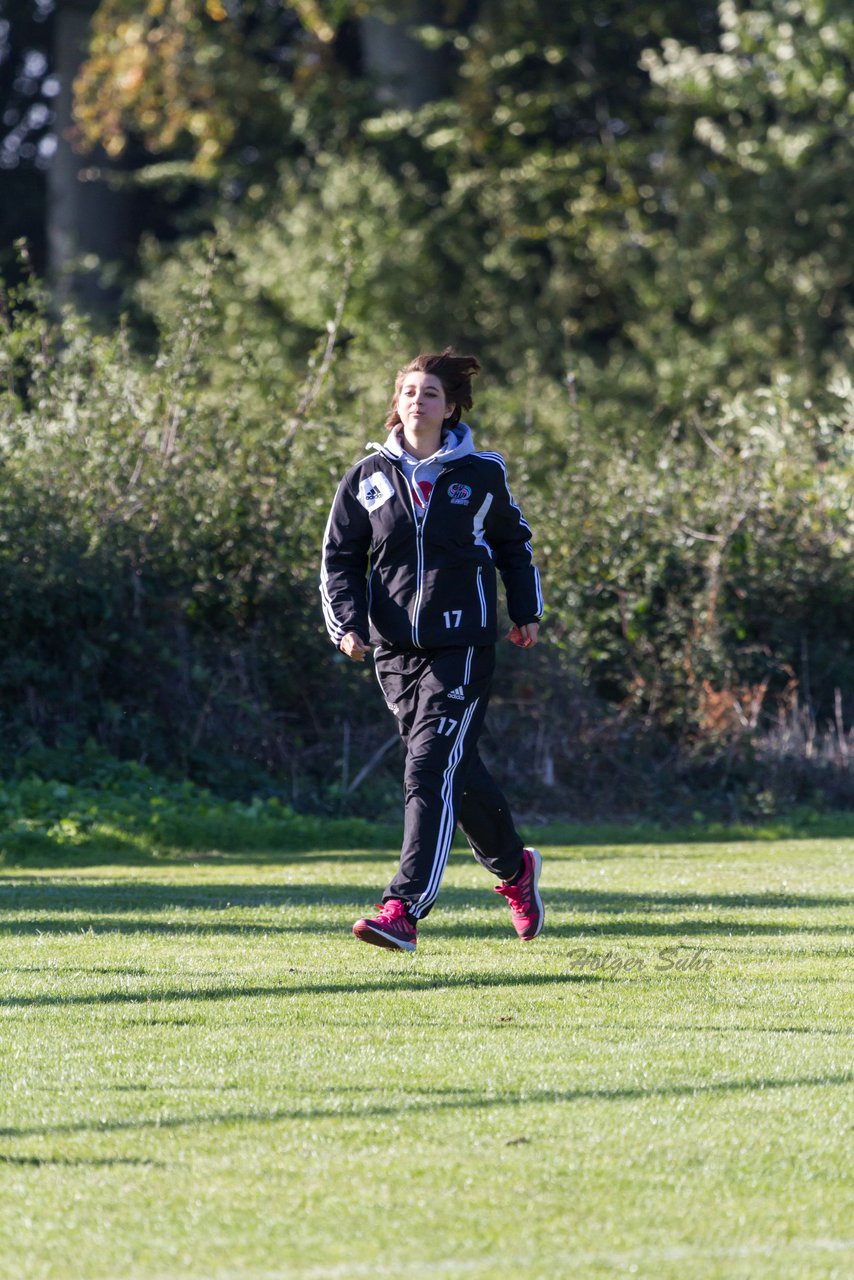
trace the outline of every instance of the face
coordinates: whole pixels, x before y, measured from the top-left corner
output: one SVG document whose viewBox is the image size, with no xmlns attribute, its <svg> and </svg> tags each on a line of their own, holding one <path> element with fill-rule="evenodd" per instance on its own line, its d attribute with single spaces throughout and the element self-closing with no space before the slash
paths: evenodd
<svg viewBox="0 0 854 1280">
<path fill-rule="evenodd" d="M 440 429 L 446 418 L 452 415 L 455 405 L 447 401 L 440 378 L 428 372 L 414 371 L 405 374 L 397 399 L 397 411 L 406 432 L 413 434 L 429 434 Z"/>
</svg>

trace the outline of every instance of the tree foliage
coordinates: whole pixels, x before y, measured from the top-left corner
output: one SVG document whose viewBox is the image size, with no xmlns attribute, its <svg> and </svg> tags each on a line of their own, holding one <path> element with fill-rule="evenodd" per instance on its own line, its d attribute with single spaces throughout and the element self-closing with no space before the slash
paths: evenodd
<svg viewBox="0 0 854 1280">
<path fill-rule="evenodd" d="M 852 344 L 850 85 L 854 27 L 845 5 L 828 0 L 780 0 L 715 10 L 670 0 L 597 7 L 486 0 L 470 4 L 238 3 L 101 0 L 77 93 L 80 136 L 113 150 L 143 148 L 146 181 L 178 172 L 208 183 L 202 230 L 166 246 L 146 237 L 128 325 L 98 336 L 80 316 L 53 317 L 35 284 L 12 292 L 4 311 L 2 662 L 9 744 L 86 734 L 114 750 L 245 786 L 260 776 L 302 803 L 384 804 L 390 783 L 380 767 L 353 799 L 349 758 L 383 745 L 370 678 L 336 663 L 322 629 L 315 590 L 319 541 L 336 477 L 379 431 L 397 364 L 412 351 L 451 343 L 478 353 L 487 365 L 473 426 L 480 443 L 508 453 L 548 586 L 547 640 L 524 671 L 505 654 L 497 710 L 527 799 L 554 806 L 549 780 L 584 805 L 586 777 L 611 806 L 618 775 L 635 796 L 682 770 L 707 769 L 720 786 L 801 800 L 823 781 L 784 767 L 763 787 L 767 743 L 817 760 L 824 725 L 826 756 L 844 761 L 854 679 Z M 362 18 L 404 21 L 444 61 L 449 91 L 415 110 L 364 74 Z"/>
<path fill-rule="evenodd" d="M 240 204 L 239 225 L 288 216 L 283 199 L 302 163 L 312 167 L 315 188 L 337 164 L 380 164 L 394 187 L 395 221 L 418 231 L 421 249 L 406 262 L 425 298 L 441 276 L 444 314 L 453 313 L 455 333 L 480 344 L 508 372 L 518 359 L 520 332 L 552 375 L 582 377 L 611 414 L 630 402 L 667 414 L 721 386 L 737 392 L 787 371 L 806 393 L 811 379 L 845 369 L 852 346 L 851 206 L 850 76 L 854 46 L 851 17 L 839 0 L 781 0 L 740 10 L 728 0 L 716 9 L 667 0 L 604 8 L 482 0 L 477 6 L 403 6 L 393 16 L 441 55 L 449 71 L 449 94 L 414 111 L 395 104 L 393 86 L 371 85 L 362 74 L 358 19 L 385 11 L 377 4 L 175 4 L 102 0 L 93 31 L 92 55 L 76 89 L 83 135 L 116 150 L 134 133 L 151 151 L 219 183 Z M 425 316 L 421 331 L 437 341 L 440 326 Z"/>
<path fill-rule="evenodd" d="M 94 17 L 89 55 L 76 84 L 77 120 L 83 141 L 102 144 L 109 155 L 120 155 L 135 134 L 153 155 L 180 152 L 188 155 L 192 172 L 209 177 L 250 117 L 261 129 L 275 114 L 279 85 L 276 65 L 271 58 L 264 74 L 259 67 L 273 50 L 273 37 L 267 25 L 253 31 L 230 18 L 226 9 L 216 0 L 201 5 L 194 0 L 176 0 L 168 5 L 159 0 L 148 0 L 142 6 L 122 0 L 103 0 Z"/>
<path fill-rule="evenodd" d="M 217 0 L 148 0 L 141 5 L 129 0 L 102 0 L 93 21 L 89 55 L 74 86 L 81 143 L 103 145 L 110 155 L 119 155 L 133 142 L 143 146 L 154 162 L 151 177 L 179 175 L 203 181 L 232 180 L 247 170 L 261 183 L 271 159 L 296 154 L 312 145 L 316 132 L 315 115 L 329 123 L 336 93 L 340 110 L 341 69 L 335 53 L 338 27 L 354 6 L 345 0 L 324 4 L 309 0 L 288 4 L 273 0 L 240 0 L 226 5 Z"/>
<path fill-rule="evenodd" d="M 721 35 L 718 49 L 704 54 L 670 39 L 642 60 L 669 109 L 667 130 L 677 135 L 658 167 L 662 207 L 669 205 L 679 230 L 674 254 L 662 256 L 655 283 L 672 295 L 681 288 L 683 309 L 697 333 L 719 348 L 724 321 L 731 325 L 732 345 L 714 371 L 732 385 L 748 385 L 784 364 L 805 389 L 816 375 L 842 373 L 849 367 L 854 343 L 851 260 L 846 247 L 854 230 L 848 189 L 852 170 L 851 91 L 854 27 L 849 8 L 832 0 L 784 0 L 740 10 L 728 0 L 720 6 Z"/>
</svg>

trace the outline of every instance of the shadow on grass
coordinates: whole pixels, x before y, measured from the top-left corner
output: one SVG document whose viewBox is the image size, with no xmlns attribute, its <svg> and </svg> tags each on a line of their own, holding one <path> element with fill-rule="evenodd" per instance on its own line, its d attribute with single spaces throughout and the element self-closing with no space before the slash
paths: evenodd
<svg viewBox="0 0 854 1280">
<path fill-rule="evenodd" d="M 393 824 L 371 824 L 355 819 L 365 829 L 358 835 L 345 818 L 315 819 L 329 828 L 317 834 L 301 834 L 285 823 L 278 838 L 275 831 L 259 836 L 258 824 L 247 819 L 244 847 L 235 847 L 240 838 L 232 826 L 226 831 L 202 826 L 190 836 L 147 829 L 130 832 L 126 840 L 99 835 L 71 847 L 41 832 L 29 839 L 11 838 L 4 849 L 0 836 L 0 866 L 42 868 L 108 865 L 144 865 L 174 862 L 261 863 L 286 864 L 299 861 L 371 860 L 390 854 L 400 842 L 401 829 Z M 536 843 L 583 849 L 604 845 L 603 860 L 622 855 L 611 850 L 647 845 L 660 847 L 793 840 L 854 838 L 854 812 L 824 815 L 807 814 L 735 825 L 713 824 L 667 827 L 652 823 L 594 824 L 553 823 L 529 829 L 528 837 Z M 467 851 L 467 843 L 457 834 L 454 848 Z"/>
<path fill-rule="evenodd" d="M 116 882 L 73 877 L 44 880 L 0 879 L 3 907 L 0 916 L 0 935 L 107 933 L 168 935 L 321 935 L 341 932 L 340 908 L 362 915 L 372 895 L 360 884 L 261 886 L 238 882 L 209 886 L 185 886 L 145 880 Z M 845 895 L 640 893 L 558 889 L 547 891 L 547 938 L 693 937 L 776 936 L 783 934 L 850 934 L 851 924 L 804 921 L 788 913 L 852 907 L 854 898 Z M 506 928 L 505 911 L 490 895 L 446 885 L 436 912 L 424 923 L 422 937 L 489 938 Z M 270 909 L 277 915 L 266 921 L 235 918 L 235 912 Z M 459 919 L 459 914 L 487 909 L 491 919 Z M 305 919 L 305 912 L 324 908 L 327 919 Z M 194 917 L 169 919 L 168 912 L 196 913 Z M 744 918 L 743 912 L 767 913 L 762 920 Z M 458 914 L 450 921 L 442 907 Z"/>
<path fill-rule="evenodd" d="M 13 1156 L 0 1154 L 0 1165 L 12 1165 L 22 1167 L 36 1167 L 93 1168 L 119 1166 L 133 1166 L 155 1168 L 168 1168 L 168 1163 L 147 1158 L 114 1157 L 96 1158 L 75 1158 L 24 1156 Z"/>
<path fill-rule="evenodd" d="M 624 846 L 654 844 L 714 844 L 801 839 L 854 839 L 854 812 L 840 812 L 826 815 L 797 815 L 729 825 L 711 822 L 701 825 L 668 826 L 645 822 L 627 824 L 613 823 L 575 825 L 571 823 L 549 823 L 532 830 L 531 837 L 545 844 L 567 845 L 576 847 L 617 845 Z"/>
<path fill-rule="evenodd" d="M 166 853 L 156 845 L 148 852 L 114 846 L 76 846 L 70 851 L 67 846 L 56 845 L 54 849 L 35 849 L 31 852 L 0 849 L 0 869 L 62 870 L 83 867 L 114 866 L 156 866 L 162 868 L 191 865 L 260 865 L 285 866 L 296 863 L 331 862 L 358 862 L 397 858 L 399 839 L 393 838 L 376 846 L 354 845 L 349 848 L 336 848 L 333 841 L 326 841 L 324 849 L 308 847 L 304 849 L 280 848 L 253 849 L 249 840 L 244 851 L 218 850 L 214 841 L 202 848 L 169 846 Z"/>
<path fill-rule="evenodd" d="M 0 877 L 0 900 L 4 911 L 93 911 L 103 915 L 175 909 L 219 911 L 266 908 L 281 909 L 332 906 L 346 906 L 362 910 L 378 890 L 362 883 L 301 884 L 263 885 L 237 881 L 207 886 L 172 884 L 159 881 L 83 879 L 76 876 L 51 880 L 24 880 L 20 877 Z M 805 909 L 854 907 L 854 896 L 841 894 L 733 893 L 643 893 L 582 889 L 543 889 L 548 910 L 618 914 L 635 914 L 698 909 Z M 443 907 L 458 911 L 482 908 L 486 902 L 494 906 L 494 899 L 488 892 L 495 882 L 484 875 L 483 891 L 446 885 L 441 890 L 437 916 Z"/>
<path fill-rule="evenodd" d="M 448 1090 L 418 1091 L 423 1098 L 409 1097 L 399 1105 L 378 1102 L 343 1110 L 339 1105 L 274 1108 L 259 1111 L 218 1113 L 198 1116 L 162 1116 L 111 1121 L 78 1121 L 62 1124 L 0 1129 L 0 1138 L 23 1138 L 86 1132 L 101 1133 L 175 1129 L 238 1124 L 268 1124 L 329 1119 L 362 1121 L 369 1117 L 397 1117 L 449 1110 L 493 1109 L 542 1104 L 567 1104 L 592 1101 L 617 1102 L 661 1098 L 710 1096 L 752 1091 L 764 1092 L 797 1088 L 824 1088 L 848 1085 L 854 1082 L 854 1073 L 836 1075 L 783 1078 L 768 1077 L 693 1084 L 677 1083 L 645 1087 L 627 1087 L 616 1089 L 538 1090 L 503 1097 L 472 1090 Z M 340 1090 L 328 1089 L 329 1096 L 340 1097 Z"/>
<path fill-rule="evenodd" d="M 811 1026 L 801 1027 L 790 1025 L 778 1026 L 739 1024 L 714 1024 L 658 1023 L 657 1030 L 673 1030 L 679 1032 L 717 1033 L 726 1034 L 736 1033 L 788 1035 L 792 1034 L 816 1036 L 843 1036 L 850 1037 L 852 1033 L 849 1027 L 827 1028 Z M 649 1027 L 641 1023 L 622 1023 L 610 1022 L 604 1025 L 609 1030 L 635 1030 L 639 1032 L 648 1032 Z M 586 1023 L 586 1028 L 592 1024 Z"/>
<path fill-rule="evenodd" d="M 559 974 L 520 974 L 514 971 L 503 974 L 426 975 L 410 974 L 397 970 L 385 977 L 361 981 L 357 978 L 344 982 L 325 982 L 272 986 L 187 988 L 138 991 L 112 991 L 67 995 L 46 993 L 29 996 L 0 996 L 0 1008 L 21 1008 L 52 1006 L 110 1005 L 117 1004 L 144 1005 L 175 1001 L 197 1001 L 202 1002 L 251 998 L 290 997 L 345 994 L 351 997 L 380 992 L 389 994 L 427 992 L 437 990 L 466 989 L 473 990 L 491 987 L 513 987 L 564 985 L 584 986 L 605 980 L 598 974 L 567 973 Z M 396 959 L 407 959 L 398 955 Z"/>
<path fill-rule="evenodd" d="M 142 917 L 118 917 L 104 916 L 75 920 L 68 918 L 41 918 L 31 921 L 0 922 L 0 935 L 13 936 L 54 934 L 79 936 L 91 933 L 97 936 L 104 934 L 178 936 L 334 936 L 350 930 L 338 920 L 309 924 L 233 924 L 212 919 L 207 922 L 171 922 Z M 579 942 L 608 937 L 620 938 L 721 937 L 766 937 L 837 934 L 851 936 L 851 924 L 806 924 L 799 921 L 757 922 L 722 920 L 698 920 L 680 916 L 672 921 L 641 919 L 604 923 L 584 920 L 557 923 L 548 919 L 544 939 L 559 938 Z M 507 921 L 499 910 L 490 924 L 481 921 L 453 925 L 427 921 L 420 935 L 425 941 L 430 937 L 494 939 L 507 933 Z"/>
</svg>

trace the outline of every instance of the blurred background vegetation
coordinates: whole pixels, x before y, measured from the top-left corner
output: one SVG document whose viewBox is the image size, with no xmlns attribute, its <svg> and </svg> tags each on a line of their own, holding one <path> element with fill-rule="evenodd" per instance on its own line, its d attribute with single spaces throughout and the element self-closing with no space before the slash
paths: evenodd
<svg viewBox="0 0 854 1280">
<path fill-rule="evenodd" d="M 403 0 L 393 5 L 361 0 L 3 0 L 0 4 L 0 271 L 0 768 L 80 780 L 100 751 L 241 799 L 275 797 L 301 811 L 394 818 L 398 807 L 399 751 L 371 676 L 334 654 L 322 628 L 317 585 L 320 537 L 337 478 L 379 433 L 396 368 L 413 352 L 449 343 L 479 355 L 485 367 L 471 421 L 479 444 L 508 454 L 516 493 L 532 523 L 549 606 L 542 646 L 524 656 L 506 646 L 485 746 L 527 816 L 741 817 L 854 805 L 854 281 L 852 277 L 854 18 L 848 0 L 699 4 L 692 0 Z"/>
</svg>

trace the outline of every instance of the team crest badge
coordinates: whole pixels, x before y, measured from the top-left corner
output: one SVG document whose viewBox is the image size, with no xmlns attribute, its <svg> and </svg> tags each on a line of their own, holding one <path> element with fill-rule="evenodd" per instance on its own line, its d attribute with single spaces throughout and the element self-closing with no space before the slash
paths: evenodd
<svg viewBox="0 0 854 1280">
<path fill-rule="evenodd" d="M 468 505 L 472 495 L 472 490 L 468 485 L 461 483 L 454 483 L 449 486 L 448 493 L 450 501 L 452 505 Z"/>
</svg>

